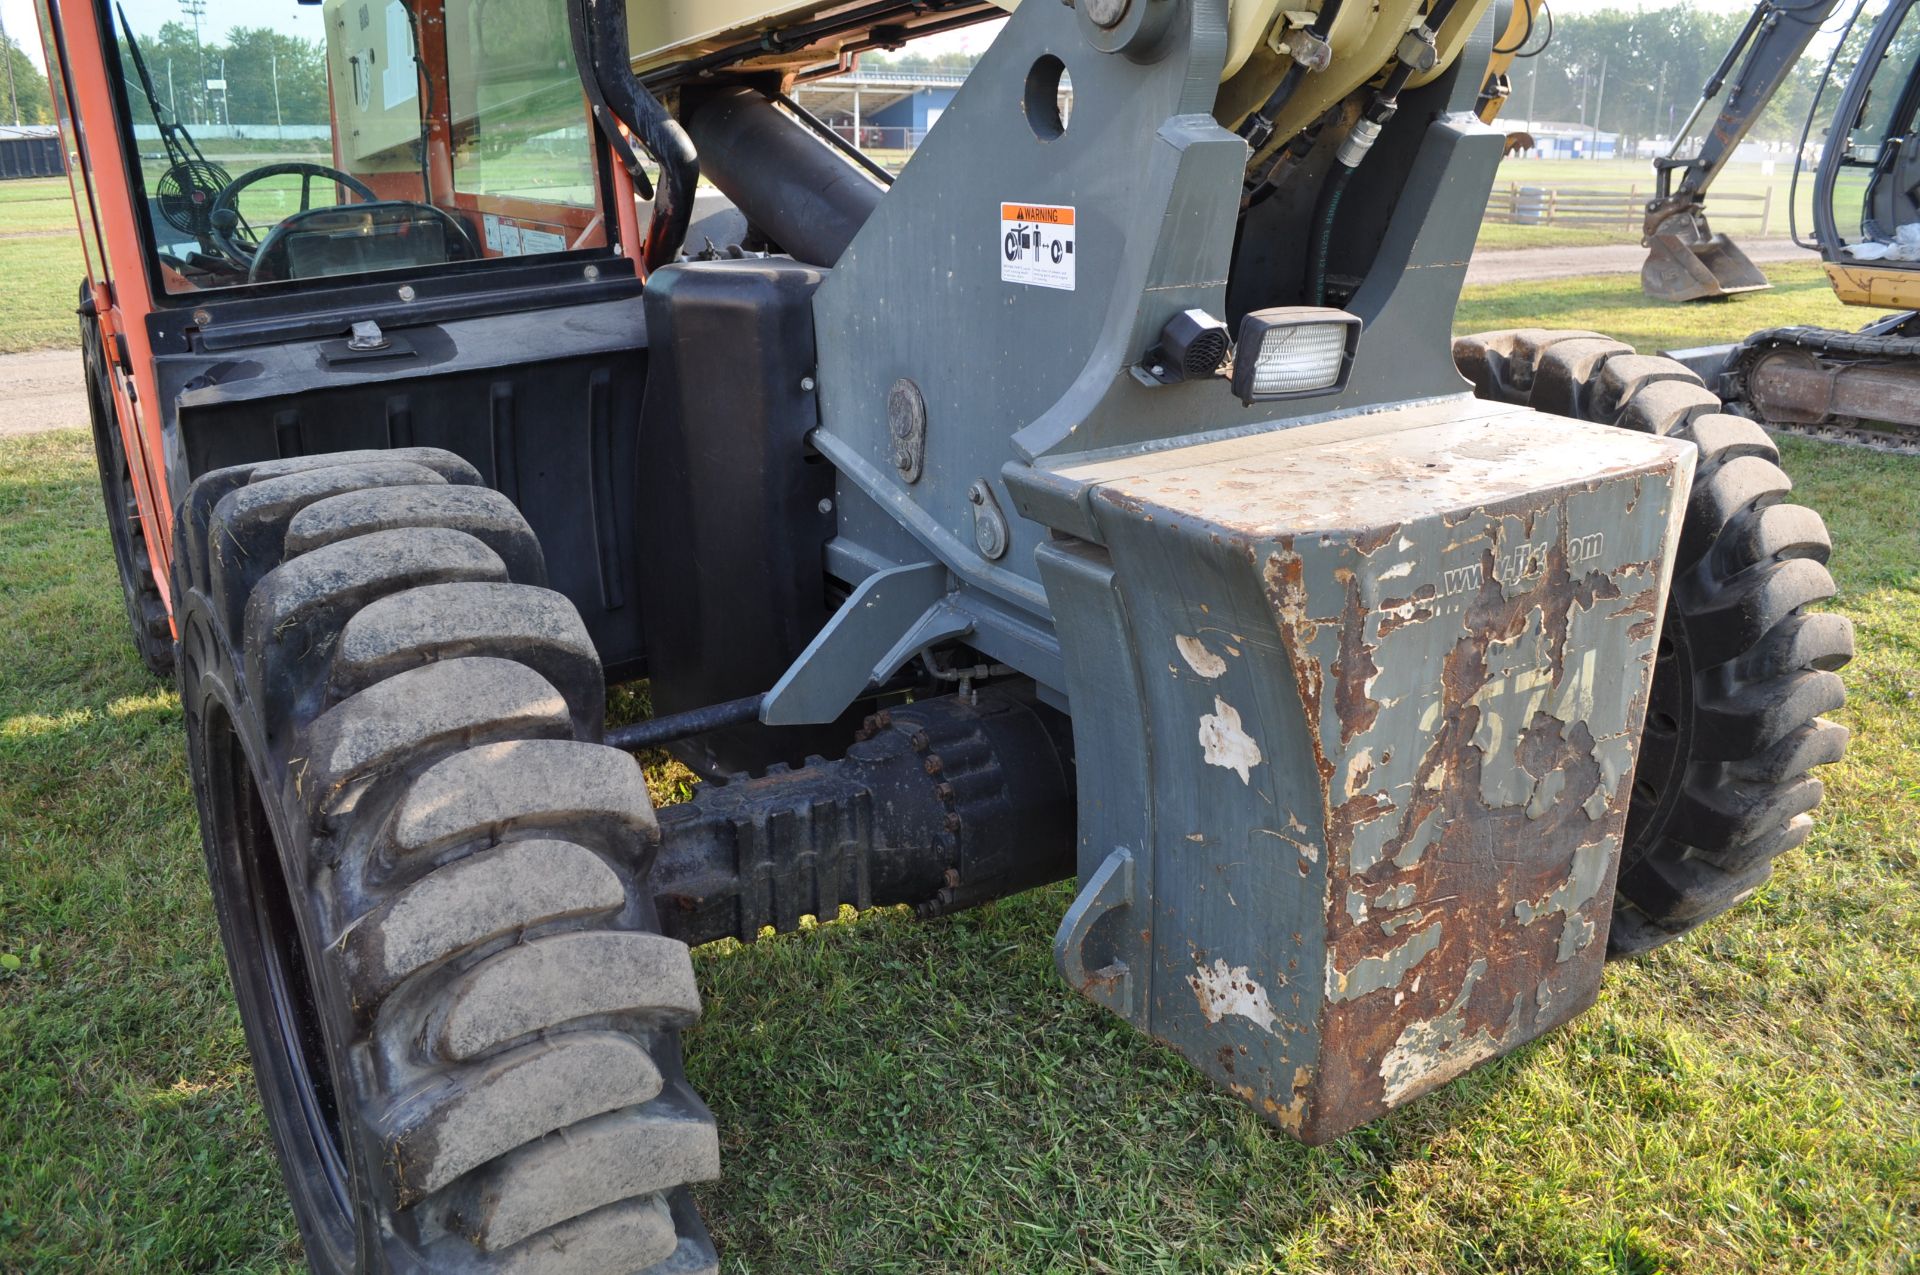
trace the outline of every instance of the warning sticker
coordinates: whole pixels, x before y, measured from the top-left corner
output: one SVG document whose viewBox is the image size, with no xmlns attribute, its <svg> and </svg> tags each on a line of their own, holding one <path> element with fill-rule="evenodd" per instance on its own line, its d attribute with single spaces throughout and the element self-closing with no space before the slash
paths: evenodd
<svg viewBox="0 0 1920 1275">
<path fill-rule="evenodd" d="M 1015 203 L 1001 204 L 1001 278 L 1006 282 L 1068 290 L 1075 289 L 1075 208 Z"/>
<path fill-rule="evenodd" d="M 567 241 L 562 235 L 525 227 L 491 214 L 483 215 L 484 240 L 487 248 L 503 257 L 512 257 L 562 252 L 567 251 Z"/>
</svg>

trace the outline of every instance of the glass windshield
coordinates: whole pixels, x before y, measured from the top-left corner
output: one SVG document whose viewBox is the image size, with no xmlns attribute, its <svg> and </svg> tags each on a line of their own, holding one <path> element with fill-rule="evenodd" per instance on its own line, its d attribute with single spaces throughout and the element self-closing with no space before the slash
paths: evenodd
<svg viewBox="0 0 1920 1275">
<path fill-rule="evenodd" d="M 441 266 L 470 260 L 527 256 L 606 246 L 596 181 L 595 146 L 572 58 L 563 0 L 269 0 L 125 0 L 114 6 L 120 61 L 153 241 L 166 287 L 173 292 Z"/>
<path fill-rule="evenodd" d="M 581 85 L 573 64 L 571 38 L 563 6 L 542 0 L 477 0 L 449 11 L 449 71 L 453 108 L 455 174 L 460 190 L 590 207 L 596 200 L 588 121 L 583 112 Z"/>
<path fill-rule="evenodd" d="M 1920 9 L 1909 0 L 1902 0 L 1885 11 L 1862 44 L 1873 48 L 1890 31 L 1881 52 L 1869 57 L 1866 48 L 1853 55 L 1863 60 L 1854 75 L 1867 76 L 1865 98 L 1855 99 L 1850 121 L 1829 117 L 1831 156 L 1836 165 L 1830 190 L 1825 191 L 1834 230 L 1850 257 L 1878 259 L 1897 248 L 1903 255 L 1911 250 L 1905 240 L 1920 242 L 1920 204 L 1913 196 L 1920 183 L 1920 155 L 1915 152 L 1916 68 L 1920 65 Z M 1847 73 L 1845 50 L 1835 74 Z"/>
</svg>

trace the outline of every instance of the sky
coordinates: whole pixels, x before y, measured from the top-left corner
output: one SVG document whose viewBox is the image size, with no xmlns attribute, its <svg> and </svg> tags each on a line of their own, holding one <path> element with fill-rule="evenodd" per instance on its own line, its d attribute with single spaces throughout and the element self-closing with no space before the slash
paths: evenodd
<svg viewBox="0 0 1920 1275">
<path fill-rule="evenodd" d="M 291 0 L 204 0 L 203 32 L 223 32 L 235 25 L 273 25 L 287 29 L 282 23 L 282 14 L 319 30 L 319 8 L 299 5 Z M 0 21 L 9 36 L 22 46 L 30 58 L 44 70 L 44 65 L 33 0 L 0 0 Z M 124 3 L 135 30 L 145 32 L 156 28 L 160 22 L 180 18 L 178 0 L 118 0 Z"/>
<path fill-rule="evenodd" d="M 36 65 L 44 69 L 40 39 L 37 31 L 33 0 L 0 0 L 0 25 L 4 25 L 7 35 L 19 44 Z"/>
</svg>

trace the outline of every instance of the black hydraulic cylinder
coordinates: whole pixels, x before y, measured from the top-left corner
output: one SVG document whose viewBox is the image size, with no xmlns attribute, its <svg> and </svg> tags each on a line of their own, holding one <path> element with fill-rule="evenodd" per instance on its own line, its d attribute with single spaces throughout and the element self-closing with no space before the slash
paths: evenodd
<svg viewBox="0 0 1920 1275">
<path fill-rule="evenodd" d="M 1076 816 L 1069 726 L 1062 714 L 991 688 L 972 696 L 947 696 L 882 710 L 869 717 L 843 759 L 831 762 L 815 759 L 798 770 L 779 765 L 760 778 L 701 784 L 690 801 L 660 810 L 661 844 L 650 876 L 662 931 L 693 945 L 729 936 L 750 941 L 766 927 L 792 931 L 804 914 L 832 920 L 841 906 L 914 905 L 922 916 L 940 915 L 1073 875 L 1076 865 Z"/>
<path fill-rule="evenodd" d="M 609 746 L 629 751 L 656 747 L 722 728 L 750 723 L 756 720 L 766 696 L 755 695 L 704 708 L 658 717 L 607 731 L 605 742 Z"/>
<path fill-rule="evenodd" d="M 833 266 L 880 202 L 885 189 L 816 137 L 811 131 L 752 88 L 723 90 L 692 108 L 686 126 L 700 154 L 701 170 L 760 231 L 797 260 L 822 267 Z"/>
</svg>

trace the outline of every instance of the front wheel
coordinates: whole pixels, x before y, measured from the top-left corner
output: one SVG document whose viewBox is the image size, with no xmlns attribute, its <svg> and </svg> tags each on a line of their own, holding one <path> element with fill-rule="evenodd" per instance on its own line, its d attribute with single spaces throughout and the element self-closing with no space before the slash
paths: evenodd
<svg viewBox="0 0 1920 1275">
<path fill-rule="evenodd" d="M 1454 344 L 1455 363 L 1483 398 L 1692 442 L 1699 453 L 1660 641 L 1628 820 L 1609 944 L 1610 956 L 1634 955 L 1666 943 L 1743 901 L 1768 879 L 1775 858 L 1806 841 L 1823 789 L 1812 769 L 1841 759 L 1849 736 L 1845 728 L 1820 716 L 1844 705 L 1844 687 L 1836 672 L 1853 656 L 1852 629 L 1846 617 L 1808 610 L 1836 592 L 1826 566 L 1832 543 L 1816 512 L 1784 501 L 1791 487 L 1771 438 L 1751 421 L 1723 413 L 1719 399 L 1685 366 L 1589 332 L 1518 330 L 1463 337 Z"/>
<path fill-rule="evenodd" d="M 686 1185 L 718 1175 L 716 1126 L 681 1071 L 679 1033 L 700 1011 L 689 950 L 660 934 L 647 881 L 658 827 L 638 763 L 600 743 L 604 688 L 597 656 L 571 603 L 545 588 L 541 550 L 515 508 L 451 453 L 415 449 L 304 458 L 212 472 L 191 488 L 177 523 L 181 689 L 210 883 L 263 1102 L 311 1265 L 318 1272 L 514 1272 L 523 1275 L 695 1275 L 718 1267 Z"/>
</svg>

